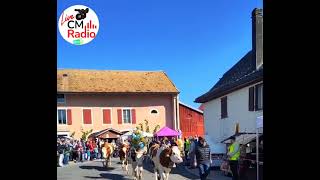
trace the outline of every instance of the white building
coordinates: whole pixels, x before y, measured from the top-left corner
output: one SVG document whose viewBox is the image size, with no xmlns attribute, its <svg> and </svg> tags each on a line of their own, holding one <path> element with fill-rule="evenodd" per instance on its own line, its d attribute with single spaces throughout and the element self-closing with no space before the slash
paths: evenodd
<svg viewBox="0 0 320 180">
<path fill-rule="evenodd" d="M 210 138 L 210 141 L 218 144 L 223 140 L 235 134 L 236 125 L 239 124 L 239 132 L 256 133 L 256 118 L 263 115 L 263 36 L 263 20 L 262 9 L 254 9 L 252 15 L 253 39 L 252 50 L 247 53 L 243 58 L 224 74 L 222 78 L 206 93 L 196 99 L 195 102 L 200 103 L 204 103 L 204 118 L 206 130 L 205 134 Z"/>
</svg>

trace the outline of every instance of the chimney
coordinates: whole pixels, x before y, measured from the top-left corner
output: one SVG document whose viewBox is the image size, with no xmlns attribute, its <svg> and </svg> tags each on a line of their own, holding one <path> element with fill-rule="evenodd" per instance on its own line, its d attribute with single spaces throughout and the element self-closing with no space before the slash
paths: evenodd
<svg viewBox="0 0 320 180">
<path fill-rule="evenodd" d="M 262 9 L 255 8 L 252 12 L 252 46 L 253 58 L 255 59 L 256 69 L 264 68 L 263 67 L 263 13 Z"/>
<path fill-rule="evenodd" d="M 63 91 L 68 91 L 68 74 L 64 73 L 62 76 L 62 81 Z"/>
</svg>

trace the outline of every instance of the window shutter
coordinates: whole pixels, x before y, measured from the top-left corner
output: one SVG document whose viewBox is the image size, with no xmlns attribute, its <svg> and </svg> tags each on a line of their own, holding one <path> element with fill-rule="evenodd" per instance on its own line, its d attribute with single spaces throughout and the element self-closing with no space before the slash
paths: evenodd
<svg viewBox="0 0 320 180">
<path fill-rule="evenodd" d="M 258 87 L 256 84 L 255 89 L 255 96 L 254 103 L 255 101 L 254 110 L 257 111 L 258 109 L 258 88 L 256 87 Z"/>
<path fill-rule="evenodd" d="M 227 109 L 227 97 L 223 97 L 222 99 L 221 97 L 221 118 L 226 118 L 228 116 Z"/>
<path fill-rule="evenodd" d="M 122 110 L 120 109 L 117 110 L 118 120 L 118 124 L 122 124 Z"/>
<path fill-rule="evenodd" d="M 83 118 L 84 122 L 82 123 L 87 124 L 92 124 L 91 113 L 91 109 L 84 109 L 83 112 Z"/>
<path fill-rule="evenodd" d="M 254 111 L 254 103 L 255 105 L 254 100 L 254 87 L 250 87 L 249 90 L 249 111 Z"/>
<path fill-rule="evenodd" d="M 106 124 L 111 124 L 111 113 L 110 109 L 103 109 L 103 123 Z"/>
<path fill-rule="evenodd" d="M 69 125 L 72 125 L 72 116 L 71 109 L 68 109 L 67 112 L 67 122 L 68 120 L 67 124 Z"/>
<path fill-rule="evenodd" d="M 136 110 L 134 109 L 131 110 L 132 116 L 132 124 L 136 124 Z"/>
</svg>

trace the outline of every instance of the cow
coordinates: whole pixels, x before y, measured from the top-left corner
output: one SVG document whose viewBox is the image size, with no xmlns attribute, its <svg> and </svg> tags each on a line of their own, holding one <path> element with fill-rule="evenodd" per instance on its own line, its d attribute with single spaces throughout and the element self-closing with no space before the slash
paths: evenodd
<svg viewBox="0 0 320 180">
<path fill-rule="evenodd" d="M 132 167 L 132 174 L 134 178 L 132 179 L 136 180 L 140 180 L 142 179 L 143 165 L 144 157 L 147 151 L 146 148 L 144 148 L 136 150 L 135 148 L 131 148 L 129 156 Z"/>
<path fill-rule="evenodd" d="M 119 155 L 120 161 L 122 165 L 122 169 L 128 174 L 128 160 L 129 160 L 128 156 L 130 149 L 130 145 L 126 143 L 124 143 L 120 145 L 119 151 Z"/>
<path fill-rule="evenodd" d="M 106 144 L 105 142 L 102 148 L 102 155 L 105 160 L 105 166 L 103 161 L 103 166 L 108 167 L 112 166 L 111 165 L 111 157 L 114 150 L 112 144 L 106 142 Z"/>
<path fill-rule="evenodd" d="M 170 146 L 164 144 L 161 146 L 158 144 L 154 144 L 154 145 L 150 147 L 150 151 L 154 165 L 154 171 L 156 180 L 160 177 L 161 180 L 168 180 L 169 178 L 169 174 L 171 170 L 175 165 L 183 162 L 180 151 L 178 147 L 179 146 L 174 146 L 170 147 Z M 159 176 L 158 176 L 158 172 L 159 172 Z"/>
</svg>

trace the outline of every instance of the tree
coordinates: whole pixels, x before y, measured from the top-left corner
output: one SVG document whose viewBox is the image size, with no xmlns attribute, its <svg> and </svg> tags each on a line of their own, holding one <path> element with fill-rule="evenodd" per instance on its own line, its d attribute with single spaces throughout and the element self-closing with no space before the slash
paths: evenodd
<svg viewBox="0 0 320 180">
<path fill-rule="evenodd" d="M 160 125 L 156 125 L 153 131 L 153 135 L 154 134 L 160 129 Z"/>
<path fill-rule="evenodd" d="M 75 132 L 74 130 L 70 136 L 71 137 L 73 138 L 75 134 Z"/>
<path fill-rule="evenodd" d="M 147 119 L 143 120 L 145 121 L 145 128 L 146 126 L 145 132 L 149 133 L 150 131 L 148 123 L 148 120 Z"/>
<path fill-rule="evenodd" d="M 140 128 L 138 128 L 142 131 L 144 131 L 143 126 L 143 124 L 141 123 L 139 123 Z"/>
<path fill-rule="evenodd" d="M 92 133 L 93 129 L 92 129 L 88 131 L 81 131 L 82 133 L 82 137 L 80 138 L 86 141 L 87 140 L 87 136 Z"/>
</svg>

